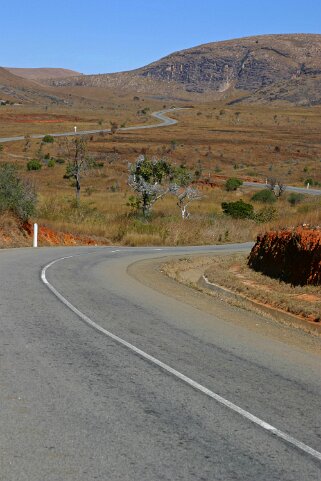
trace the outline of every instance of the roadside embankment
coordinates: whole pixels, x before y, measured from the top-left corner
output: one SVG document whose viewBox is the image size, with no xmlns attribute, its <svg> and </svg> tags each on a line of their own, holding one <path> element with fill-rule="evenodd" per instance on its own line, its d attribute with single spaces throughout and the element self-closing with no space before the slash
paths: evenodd
<svg viewBox="0 0 321 481">
<path fill-rule="evenodd" d="M 268 277 L 249 268 L 247 264 L 247 254 L 234 254 L 232 255 L 199 256 L 197 257 L 187 256 L 164 263 L 162 270 L 171 278 L 191 287 L 202 290 L 206 293 L 248 310 L 253 310 L 285 324 L 294 326 L 316 334 L 321 333 L 320 315 L 321 307 L 321 287 L 315 286 L 293 286 Z"/>
<path fill-rule="evenodd" d="M 301 285 L 321 285 L 321 232 L 320 228 L 311 229 L 304 227 L 299 227 L 293 230 L 289 230 L 268 232 L 263 235 L 258 236 L 257 241 L 250 254 L 249 259 L 249 266 L 256 271 L 296 286 Z"/>
</svg>

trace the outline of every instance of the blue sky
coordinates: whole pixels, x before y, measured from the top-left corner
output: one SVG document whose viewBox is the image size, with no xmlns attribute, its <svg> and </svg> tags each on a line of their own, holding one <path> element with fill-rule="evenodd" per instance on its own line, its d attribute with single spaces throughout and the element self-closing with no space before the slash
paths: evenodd
<svg viewBox="0 0 321 481">
<path fill-rule="evenodd" d="M 1 7 L 0 48 L 0 65 L 22 67 L 59 67 L 70 68 L 85 73 L 104 73 L 137 68 L 175 51 L 209 42 L 252 35 L 272 33 L 321 33 L 321 0 L 269 0 L 220 0 L 87 0 L 55 0 L 51 1 L 41 0 L 0 0 Z"/>
</svg>

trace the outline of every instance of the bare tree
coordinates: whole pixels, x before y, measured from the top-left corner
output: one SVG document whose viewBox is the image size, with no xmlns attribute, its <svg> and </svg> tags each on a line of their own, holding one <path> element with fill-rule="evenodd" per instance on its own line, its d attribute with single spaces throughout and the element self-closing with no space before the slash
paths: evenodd
<svg viewBox="0 0 321 481">
<path fill-rule="evenodd" d="M 286 188 L 286 186 L 280 181 L 275 178 L 268 178 L 267 181 L 267 188 L 272 191 L 277 198 L 281 197 L 281 195 L 285 192 Z"/>
<path fill-rule="evenodd" d="M 184 220 L 190 218 L 190 212 L 188 211 L 188 207 L 191 202 L 196 200 L 200 200 L 202 197 L 201 193 L 196 189 L 189 186 L 185 187 L 180 186 L 177 184 L 172 184 L 170 187 L 170 191 L 177 199 L 177 206 L 180 208 L 183 221 Z"/>
<path fill-rule="evenodd" d="M 65 146 L 67 150 L 67 167 L 66 171 L 65 178 L 73 178 L 75 181 L 76 197 L 76 201 L 78 207 L 80 199 L 81 183 L 81 179 L 88 171 L 92 167 L 93 161 L 88 155 L 87 150 L 87 141 L 84 136 L 74 138 L 72 141 L 66 143 Z"/>
</svg>

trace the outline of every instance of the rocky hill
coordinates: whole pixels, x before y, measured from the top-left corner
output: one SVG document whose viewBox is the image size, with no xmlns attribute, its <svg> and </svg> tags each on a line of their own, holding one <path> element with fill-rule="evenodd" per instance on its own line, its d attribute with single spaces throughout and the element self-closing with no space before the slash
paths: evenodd
<svg viewBox="0 0 321 481">
<path fill-rule="evenodd" d="M 321 69 L 321 35 L 311 34 L 293 34 L 289 35 L 266 35 L 206 44 L 193 48 L 176 52 L 142 68 L 131 71 L 114 74 L 88 75 L 49 80 L 47 84 L 58 87 L 63 86 L 113 87 L 122 90 L 139 92 L 155 96 L 181 96 L 185 98 L 209 98 L 262 102 L 282 100 L 297 104 L 321 103 L 320 87 Z"/>
</svg>

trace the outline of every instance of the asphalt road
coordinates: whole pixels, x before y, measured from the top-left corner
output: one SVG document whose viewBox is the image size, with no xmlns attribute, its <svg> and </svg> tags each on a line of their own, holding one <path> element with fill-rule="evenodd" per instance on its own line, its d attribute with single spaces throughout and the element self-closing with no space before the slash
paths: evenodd
<svg viewBox="0 0 321 481">
<path fill-rule="evenodd" d="M 167 117 L 167 113 L 180 110 L 186 110 L 186 108 L 173 108 L 151 113 L 151 116 L 160 121 L 158 124 L 139 125 L 121 128 L 117 131 L 132 131 L 136 130 L 157 128 L 170 126 L 178 123 L 177 120 Z M 52 133 L 50 136 L 57 137 L 80 136 L 101 133 L 99 132 L 107 133 L 111 132 L 111 129 L 100 129 L 96 130 L 88 130 L 73 132 Z M 309 189 L 290 186 L 286 186 L 286 190 L 290 192 L 296 192 L 311 195 L 321 195 L 321 190 L 315 189 Z M 25 139 L 25 136 L 15 136 L 13 137 L 6 137 L 0 138 L 0 143 L 3 143 L 15 141 L 21 141 Z M 265 183 L 248 182 L 244 182 L 243 185 L 252 188 L 262 189 L 266 187 Z M 42 139 L 45 134 L 34 134 L 29 137 L 35 139 Z"/>
<path fill-rule="evenodd" d="M 177 120 L 167 117 L 166 114 L 175 111 L 180 110 L 184 110 L 184 108 L 174 108 L 170 109 L 166 109 L 161 111 L 151 113 L 151 116 L 155 118 L 161 122 L 156 124 L 144 125 L 139 125 L 128 127 L 119 128 L 118 131 L 127 131 L 156 128 L 164 127 L 176 124 Z M 78 136 L 102 133 L 100 132 L 107 133 L 111 132 L 111 129 L 99 129 L 97 130 L 86 130 L 74 132 L 75 131 L 69 132 L 51 133 L 50 135 L 53 137 L 59 137 Z M 25 140 L 25 136 L 15 136 L 11 137 L 6 137 L 0 138 L 0 143 L 4 143 L 8 142 Z M 34 134 L 29 136 L 33 139 L 41 139 L 47 134 Z"/>
<path fill-rule="evenodd" d="M 290 345 L 282 329 L 279 338 L 266 337 L 258 328 L 261 318 L 233 307 L 217 307 L 217 314 L 213 315 L 147 287 L 128 274 L 128 266 L 138 260 L 173 254 L 221 250 L 249 250 L 248 245 L 167 249 L 139 248 L 53 248 L 4 250 L 0 252 L 0 302 L 1 308 L 0 361 L 0 479 L 6 481 L 76 481 L 107 480 L 138 481 L 175 480 L 318 481 L 321 477 L 320 441 L 321 437 L 321 384 L 320 355 L 299 345 Z M 45 265 L 62 257 L 66 257 L 48 267 L 42 278 L 59 292 L 53 293 L 42 281 L 40 275 Z M 254 324 L 251 329 L 240 321 L 245 317 Z M 289 441 L 281 438 L 279 432 L 292 437 Z M 268 425 L 252 422 L 257 418 Z M 245 418 L 244 411 L 256 418 Z M 270 425 L 279 430 L 271 433 Z M 63 296 L 65 304 L 56 295 Z"/>
<path fill-rule="evenodd" d="M 309 195 L 318 196 L 316 195 L 321 195 L 321 190 L 317 189 L 310 189 L 291 186 L 286 186 L 286 191 L 294 192 Z M 249 182 L 244 181 L 243 184 L 245 186 L 258 189 L 263 189 L 267 188 L 265 183 Z"/>
</svg>

